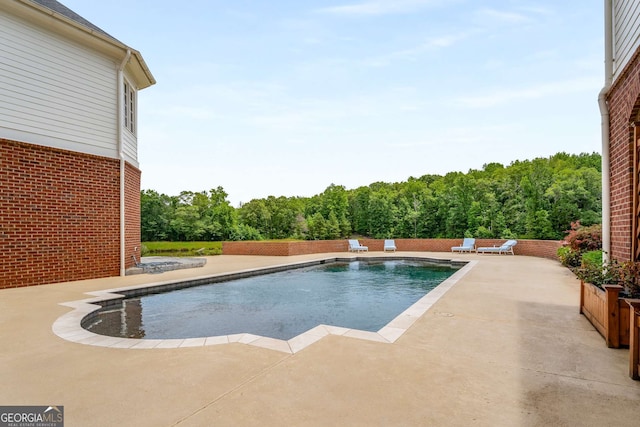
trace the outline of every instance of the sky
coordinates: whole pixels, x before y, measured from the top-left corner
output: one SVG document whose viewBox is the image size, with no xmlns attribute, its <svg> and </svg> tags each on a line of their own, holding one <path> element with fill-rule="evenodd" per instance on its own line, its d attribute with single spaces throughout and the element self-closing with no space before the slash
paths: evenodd
<svg viewBox="0 0 640 427">
<path fill-rule="evenodd" d="M 105 2 L 82 0 L 59 1 L 124 43 L 140 51 L 158 83 L 138 93 L 138 140 L 143 189 L 176 196 L 182 191 L 204 191 L 222 186 L 233 206 L 267 196 L 314 196 L 333 184 L 352 189 L 379 181 L 398 182 L 424 175 L 481 169 L 484 164 L 547 157 L 561 151 L 574 154 L 601 151 L 600 124 L 597 96 L 604 83 L 603 3 L 595 0 L 304 0 L 209 0 L 112 0 Z"/>
</svg>

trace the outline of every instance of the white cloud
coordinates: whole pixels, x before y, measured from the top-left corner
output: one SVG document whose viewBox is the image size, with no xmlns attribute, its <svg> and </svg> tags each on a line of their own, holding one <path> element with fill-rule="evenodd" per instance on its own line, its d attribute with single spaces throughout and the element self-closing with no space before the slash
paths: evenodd
<svg viewBox="0 0 640 427">
<path fill-rule="evenodd" d="M 342 5 L 318 9 L 317 12 L 348 16 L 351 15 L 380 15 L 404 13 L 411 12 L 424 7 L 443 3 L 439 0 L 372 0 L 364 2 Z"/>
<path fill-rule="evenodd" d="M 560 95 L 588 91 L 595 91 L 601 84 L 600 79 L 593 77 L 583 77 L 574 79 L 540 84 L 522 88 L 496 90 L 488 94 L 472 96 L 460 97 L 452 102 L 455 106 L 471 108 L 478 108 L 493 107 L 523 100 L 529 100 L 538 99 L 546 97 L 556 97 Z"/>
<path fill-rule="evenodd" d="M 368 66 L 379 67 L 386 66 L 397 60 L 414 60 L 427 52 L 439 49 L 447 48 L 468 37 L 467 32 L 460 32 L 462 33 L 444 35 L 430 38 L 418 45 L 365 60 L 364 64 Z"/>
<path fill-rule="evenodd" d="M 186 118 L 196 120 L 210 120 L 224 117 L 217 111 L 208 107 L 199 107 L 184 105 L 173 105 L 171 106 L 162 106 L 159 108 L 152 106 L 148 108 L 148 114 L 154 114 L 160 117 L 169 117 L 179 119 L 184 119 Z"/>
<path fill-rule="evenodd" d="M 465 150 L 471 145 L 475 145 L 492 144 L 495 148 L 495 144 L 507 142 L 511 136 L 520 129 L 521 125 L 514 123 L 506 124 L 481 124 L 474 126 L 462 126 L 455 128 L 444 129 L 436 128 L 425 129 L 421 139 L 407 139 L 400 142 L 388 143 L 384 145 L 396 149 L 419 149 L 417 148 L 430 149 L 437 148 L 442 151 L 446 147 L 454 146 L 458 147 L 465 146 Z"/>
<path fill-rule="evenodd" d="M 481 19 L 486 20 L 497 21 L 514 24 L 517 24 L 529 21 L 531 19 L 525 15 L 519 13 L 513 12 L 509 12 L 492 9 L 482 9 L 476 13 Z"/>
<path fill-rule="evenodd" d="M 527 12 L 531 12 L 540 15 L 553 16 L 555 13 L 551 10 L 553 9 L 543 7 L 535 6 L 530 6 L 526 7 L 522 7 L 519 9 Z"/>
<path fill-rule="evenodd" d="M 343 135 L 352 131 L 357 133 L 361 132 L 358 127 L 373 120 L 379 123 L 392 120 L 392 116 L 411 114 L 421 111 L 424 107 L 424 102 L 416 93 L 416 89 L 412 87 L 392 87 L 380 89 L 372 93 L 344 95 L 339 97 L 312 97 L 300 98 L 286 95 L 273 100 L 273 106 L 266 105 L 260 112 L 248 119 L 247 125 L 259 128 L 264 132 L 279 133 L 286 131 L 293 135 L 305 135 L 309 138 L 330 134 L 339 134 Z"/>
</svg>

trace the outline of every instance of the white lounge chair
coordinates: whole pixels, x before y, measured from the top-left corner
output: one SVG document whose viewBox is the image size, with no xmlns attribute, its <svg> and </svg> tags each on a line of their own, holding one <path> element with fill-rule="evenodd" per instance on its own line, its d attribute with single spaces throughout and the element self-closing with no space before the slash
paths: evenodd
<svg viewBox="0 0 640 427">
<path fill-rule="evenodd" d="M 464 238 L 463 241 L 462 245 L 460 246 L 451 247 L 451 251 L 454 252 L 469 252 L 469 253 L 474 250 L 475 250 L 475 238 Z"/>
<path fill-rule="evenodd" d="M 362 246 L 357 239 L 349 239 L 349 251 L 352 252 L 361 252 L 368 251 L 368 247 L 366 246 Z"/>
<path fill-rule="evenodd" d="M 510 254 L 514 255 L 513 247 L 517 244 L 517 240 L 508 240 L 500 246 L 486 247 L 481 247 L 477 248 L 476 253 L 496 253 L 500 254 L 504 253 L 506 254 L 510 253 Z"/>
<path fill-rule="evenodd" d="M 394 240 L 388 240 L 390 239 L 384 241 L 384 250 L 385 252 L 388 250 L 395 252 L 397 249 L 396 245 Z"/>
</svg>

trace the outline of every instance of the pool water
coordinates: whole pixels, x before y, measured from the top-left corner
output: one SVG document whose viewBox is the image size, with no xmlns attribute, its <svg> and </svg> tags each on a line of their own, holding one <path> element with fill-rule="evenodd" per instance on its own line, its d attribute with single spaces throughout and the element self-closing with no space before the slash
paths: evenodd
<svg viewBox="0 0 640 427">
<path fill-rule="evenodd" d="M 204 337 L 247 333 L 279 339 L 288 340 L 320 324 L 376 332 L 456 271 L 450 266 L 436 266 L 415 261 L 393 260 L 373 263 L 361 261 L 330 264 L 284 271 L 225 282 L 186 288 L 124 300 L 121 306 L 105 307 L 85 328 L 97 334 L 119 337 L 161 339 Z"/>
</svg>

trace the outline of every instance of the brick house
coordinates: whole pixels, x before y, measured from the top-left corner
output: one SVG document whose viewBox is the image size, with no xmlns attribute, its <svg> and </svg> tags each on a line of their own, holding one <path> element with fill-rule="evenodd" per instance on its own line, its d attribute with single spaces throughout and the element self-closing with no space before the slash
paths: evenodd
<svg viewBox="0 0 640 427">
<path fill-rule="evenodd" d="M 605 85 L 599 96 L 599 103 L 602 116 L 603 200 L 603 248 L 611 257 L 622 261 L 631 260 L 640 260 L 640 27 L 636 24 L 640 16 L 640 3 L 635 0 L 605 0 Z"/>
<path fill-rule="evenodd" d="M 140 253 L 140 173 L 137 155 L 137 92 L 156 83 L 140 53 L 124 44 L 54 0 L 1 0 L 0 5 L 0 172 L 0 288 L 26 286 L 92 278 L 122 275 Z"/>
</svg>

